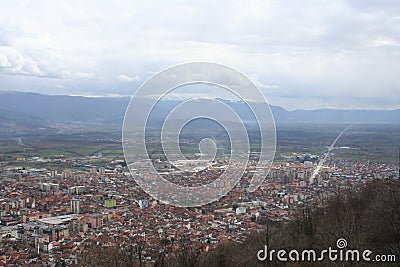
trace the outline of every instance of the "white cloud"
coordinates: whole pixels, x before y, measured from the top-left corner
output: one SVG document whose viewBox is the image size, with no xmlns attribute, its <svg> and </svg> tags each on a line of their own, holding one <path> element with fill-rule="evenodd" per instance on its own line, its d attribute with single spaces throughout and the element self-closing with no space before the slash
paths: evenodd
<svg viewBox="0 0 400 267">
<path fill-rule="evenodd" d="M 372 46 L 376 47 L 389 46 L 398 46 L 399 44 L 398 42 L 392 39 L 388 38 L 384 38 L 375 40 L 372 42 Z"/>
<path fill-rule="evenodd" d="M 39 76 L 43 76 L 44 74 L 44 73 L 39 67 L 37 62 L 33 60 L 30 59 L 25 61 L 23 68 L 24 73 L 26 73 L 32 75 Z"/>
<path fill-rule="evenodd" d="M 36 76 L 38 77 L 46 75 L 40 68 L 37 62 L 31 58 L 26 58 L 16 49 L 12 47 L 8 46 L 0 46 L 0 71 L 6 74 L 17 75 L 32 76 Z"/>
<path fill-rule="evenodd" d="M 7 56 L 3 54 L 0 54 L 0 68 L 10 68 L 12 65 L 13 64 L 9 61 Z"/>
<path fill-rule="evenodd" d="M 24 58 L 19 52 L 19 51 L 14 48 L 7 46 L 0 46 L 0 53 L 2 60 L 2 66 L 4 71 L 8 73 L 19 73 L 21 72 L 25 62 Z"/>
<path fill-rule="evenodd" d="M 280 89 L 278 88 L 280 87 L 275 84 L 269 84 L 261 82 L 258 74 L 252 74 L 248 76 L 259 89 Z"/>
<path fill-rule="evenodd" d="M 92 72 L 77 72 L 74 74 L 75 78 L 83 80 L 93 79 L 95 76 L 96 75 Z"/>
<path fill-rule="evenodd" d="M 125 82 L 136 82 L 140 81 L 140 77 L 136 75 L 137 76 L 129 76 L 125 74 L 120 74 L 116 77 L 117 79 L 117 80 Z"/>
<path fill-rule="evenodd" d="M 67 70 L 62 70 L 61 73 L 61 78 L 67 79 L 68 78 L 72 77 L 71 73 Z"/>
</svg>

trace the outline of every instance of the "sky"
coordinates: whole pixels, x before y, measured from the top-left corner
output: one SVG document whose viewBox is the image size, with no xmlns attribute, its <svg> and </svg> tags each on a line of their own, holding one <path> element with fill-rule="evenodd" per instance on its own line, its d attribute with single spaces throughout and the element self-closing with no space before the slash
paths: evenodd
<svg viewBox="0 0 400 267">
<path fill-rule="evenodd" d="M 49 94 L 100 96 L 132 95 L 143 82 L 154 74 L 172 65 L 194 61 L 209 61 L 228 65 L 248 76 L 263 92 L 270 104 L 279 105 L 289 110 L 301 108 L 307 109 L 326 108 L 353 109 L 400 109 L 400 1 L 395 0 L 313 1 L 83 1 L 10 1 L 2 0 L 0 11 L 0 91 L 25 91 Z"/>
</svg>

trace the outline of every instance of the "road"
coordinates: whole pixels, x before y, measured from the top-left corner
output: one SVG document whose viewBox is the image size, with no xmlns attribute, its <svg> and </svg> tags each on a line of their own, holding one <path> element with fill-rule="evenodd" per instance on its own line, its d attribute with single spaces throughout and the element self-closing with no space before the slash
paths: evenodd
<svg viewBox="0 0 400 267">
<path fill-rule="evenodd" d="M 312 184 L 315 177 L 319 172 L 326 160 L 326 159 L 331 151 L 334 149 L 336 143 L 347 130 L 351 128 L 352 125 L 349 126 L 339 133 L 339 134 L 330 146 L 329 146 L 327 151 L 324 156 L 319 162 L 310 179 L 310 184 Z"/>
</svg>

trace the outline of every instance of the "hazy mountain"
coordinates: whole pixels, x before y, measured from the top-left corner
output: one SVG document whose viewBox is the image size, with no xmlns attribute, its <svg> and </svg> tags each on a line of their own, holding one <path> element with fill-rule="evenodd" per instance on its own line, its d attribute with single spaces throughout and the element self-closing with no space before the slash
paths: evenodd
<svg viewBox="0 0 400 267">
<path fill-rule="evenodd" d="M 0 92 L 0 128 L 4 130 L 19 130 L 41 128 L 53 125 L 54 123 L 75 122 L 105 123 L 118 124 L 122 123 L 126 108 L 129 102 L 129 97 L 114 98 L 100 97 L 98 98 L 88 97 L 57 95 L 46 95 L 34 93 L 16 92 Z M 270 106 L 277 123 L 364 123 L 400 123 L 400 110 L 340 110 L 332 109 L 300 110 L 288 111 L 281 107 L 277 106 Z M 156 120 L 162 121 L 162 118 L 181 100 L 165 100 L 160 102 L 153 117 Z M 233 102 L 224 100 L 226 103 L 239 114 L 240 114 L 244 121 L 252 121 L 254 118 L 243 103 Z"/>
<path fill-rule="evenodd" d="M 34 117 L 27 114 L 22 114 L 8 110 L 0 109 L 0 130 L 5 131 L 23 131 L 33 129 L 45 129 L 48 127 L 48 123 L 37 117 Z"/>
<path fill-rule="evenodd" d="M 30 130 L 35 130 L 48 127 L 51 128 L 56 124 L 65 124 L 68 122 L 101 123 L 122 124 L 124 114 L 129 98 L 92 98 L 75 96 L 53 95 L 46 95 L 34 93 L 16 92 L 0 92 L 0 132 L 10 132 Z"/>
</svg>

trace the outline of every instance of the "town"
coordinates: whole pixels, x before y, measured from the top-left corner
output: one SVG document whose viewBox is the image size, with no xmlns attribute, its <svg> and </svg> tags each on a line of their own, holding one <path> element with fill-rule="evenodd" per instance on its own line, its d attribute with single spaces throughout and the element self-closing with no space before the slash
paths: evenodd
<svg viewBox="0 0 400 267">
<path fill-rule="evenodd" d="M 398 167 L 394 164 L 343 160 L 332 156 L 328 157 L 316 178 L 312 177 L 318 161 L 318 156 L 294 152 L 280 155 L 281 161 L 273 164 L 263 184 L 253 193 L 246 192 L 246 182 L 254 171 L 256 162 L 250 160 L 242 180 L 228 194 L 219 200 L 201 207 L 183 208 L 161 203 L 143 191 L 134 180 L 125 162 L 121 159 L 108 162 L 101 161 L 103 155 L 89 156 L 80 160 L 69 157 L 49 157 L 37 156 L 28 158 L 18 157 L 2 166 L 0 173 L 0 240 L 0 264 L 9 266 L 29 264 L 45 264 L 55 266 L 62 263 L 69 266 L 78 266 L 88 253 L 91 243 L 106 247 L 130 241 L 135 243 L 136 260 L 148 265 L 153 264 L 162 253 L 172 257 L 182 244 L 176 240 L 187 240 L 186 245 L 201 253 L 211 251 L 221 242 L 228 240 L 240 242 L 250 233 L 264 231 L 265 226 L 261 221 L 267 220 L 285 223 L 291 220 L 298 210 L 305 206 L 323 206 L 331 196 L 343 190 L 351 190 L 355 192 L 369 181 L 376 179 L 389 179 L 397 177 Z M 171 182 L 186 186 L 208 183 L 221 173 L 226 162 L 217 161 L 198 174 L 184 176 L 175 174 L 169 164 L 158 159 L 152 162 L 157 166 L 163 166 L 162 173 Z M 45 167 L 47 163 L 51 168 L 33 168 L 25 167 L 28 162 L 40 162 Z M 166 247 L 165 240 L 169 242 L 171 250 L 168 254 L 159 247 Z"/>
</svg>

